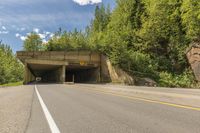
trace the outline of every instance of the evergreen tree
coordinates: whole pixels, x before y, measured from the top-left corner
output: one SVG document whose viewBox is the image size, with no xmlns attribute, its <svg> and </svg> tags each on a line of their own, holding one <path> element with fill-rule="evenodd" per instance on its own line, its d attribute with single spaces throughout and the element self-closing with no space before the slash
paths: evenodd
<svg viewBox="0 0 200 133">
<path fill-rule="evenodd" d="M 184 54 L 184 52 L 187 46 L 188 41 L 187 43 L 185 36 L 185 32 L 182 25 L 182 21 L 180 9 L 182 4 L 182 1 L 178 0 L 174 1 L 168 0 L 163 0 L 159 1 L 154 0 L 146 2 L 146 6 L 148 14 L 147 15 L 144 19 L 143 25 L 143 29 L 140 32 L 143 39 L 143 44 L 145 44 L 146 48 L 146 52 L 147 52 L 154 58 L 158 61 L 159 67 L 159 71 L 165 70 L 166 71 L 172 71 L 180 69 L 181 71 L 180 67 L 185 65 L 186 61 Z"/>
<path fill-rule="evenodd" d="M 93 21 L 92 20 L 92 24 L 91 28 L 92 26 L 92 31 L 97 32 L 103 31 L 107 28 L 106 27 L 110 20 L 110 7 L 108 6 L 106 10 L 105 7 L 103 4 L 99 7 L 100 6 L 96 6 L 95 13 L 95 17 Z"/>
<path fill-rule="evenodd" d="M 145 11 L 144 4 L 141 0 L 118 0 L 116 9 L 113 12 L 111 16 L 111 20 L 109 24 L 108 25 L 107 31 L 105 35 L 104 40 L 106 47 L 103 49 L 111 59 L 114 64 L 121 65 L 127 69 L 126 67 L 131 65 L 129 63 L 131 62 L 129 58 L 131 58 L 130 54 L 137 50 L 140 42 L 140 38 L 138 37 L 137 32 L 141 29 L 142 23 L 141 17 L 145 15 Z M 129 62 L 126 61 L 129 60 Z"/>
<path fill-rule="evenodd" d="M 99 46 L 103 45 L 102 44 L 102 42 L 101 42 L 103 38 L 105 32 L 110 21 L 111 12 L 110 11 L 110 7 L 108 4 L 107 10 L 103 4 L 99 7 L 100 6 L 96 6 L 95 13 L 95 17 L 93 21 L 92 19 L 91 25 L 90 27 L 86 29 L 86 30 L 88 34 L 88 41 L 90 49 L 99 49 Z"/>
<path fill-rule="evenodd" d="M 186 31 L 187 35 L 188 38 L 192 40 L 200 40 L 200 1 L 198 0 L 183 0 L 182 9 L 181 7 L 182 11 L 181 9 L 182 13 L 182 16 L 184 27 Z"/>
</svg>

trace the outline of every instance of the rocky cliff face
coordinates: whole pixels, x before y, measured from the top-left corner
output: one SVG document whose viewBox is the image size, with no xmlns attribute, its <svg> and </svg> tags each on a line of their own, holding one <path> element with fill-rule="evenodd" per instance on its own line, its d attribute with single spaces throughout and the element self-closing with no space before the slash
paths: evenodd
<svg viewBox="0 0 200 133">
<path fill-rule="evenodd" d="M 200 42 L 193 42 L 189 48 L 188 49 L 186 53 L 187 58 L 190 65 L 192 69 L 195 76 L 196 80 L 200 82 Z"/>
</svg>

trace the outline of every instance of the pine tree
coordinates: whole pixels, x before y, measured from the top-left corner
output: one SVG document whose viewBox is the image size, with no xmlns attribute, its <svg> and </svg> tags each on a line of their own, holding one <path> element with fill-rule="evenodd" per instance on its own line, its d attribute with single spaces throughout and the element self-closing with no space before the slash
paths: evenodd
<svg viewBox="0 0 200 133">
<path fill-rule="evenodd" d="M 192 40 L 200 40 L 200 1 L 196 0 L 183 0 L 182 9 L 181 7 L 182 11 L 181 9 L 182 13 L 182 17 L 185 30 L 186 28 L 187 37 Z"/>
<path fill-rule="evenodd" d="M 110 10 L 110 6 L 108 5 L 106 9 L 103 4 L 99 7 L 100 6 L 96 6 L 95 13 L 95 17 L 92 21 L 90 27 L 91 28 L 87 28 L 88 34 L 89 32 L 88 37 L 88 41 L 90 49 L 94 49 L 92 50 L 98 49 L 100 48 L 102 44 L 102 40 L 106 31 L 107 27 L 107 25 L 108 25 L 110 21 L 110 17 L 111 13 Z"/>
<path fill-rule="evenodd" d="M 163 0 L 159 1 L 153 0 L 154 1 L 150 1 L 146 2 L 147 11 L 148 13 L 146 17 L 144 18 L 143 29 L 139 32 L 141 32 L 141 36 L 144 40 L 143 43 L 146 44 L 146 52 L 147 52 L 156 59 L 159 63 L 159 71 L 165 70 L 168 71 L 174 71 L 179 69 L 180 71 L 184 69 L 184 67 L 180 68 L 181 66 L 185 66 L 186 60 L 184 54 L 184 52 L 187 46 L 187 41 L 185 37 L 185 32 L 183 28 L 181 14 L 181 9 L 182 1 L 180 0 L 173 1 L 169 0 Z"/>
<path fill-rule="evenodd" d="M 125 57 L 131 52 L 136 50 L 139 42 L 139 37 L 138 39 L 137 31 L 141 29 L 142 23 L 142 16 L 145 15 L 145 11 L 144 4 L 141 0 L 118 0 L 116 9 L 113 12 L 111 16 L 111 20 L 108 26 L 108 28 L 106 34 L 104 38 L 104 42 L 106 43 L 106 46 L 104 50 L 110 57 L 113 63 L 116 64 L 125 64 L 120 62 L 123 61 Z"/>
</svg>

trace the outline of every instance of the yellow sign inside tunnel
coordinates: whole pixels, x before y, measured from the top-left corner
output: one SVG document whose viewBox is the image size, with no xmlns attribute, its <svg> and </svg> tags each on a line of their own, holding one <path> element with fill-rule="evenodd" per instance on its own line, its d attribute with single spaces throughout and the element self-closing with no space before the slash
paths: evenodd
<svg viewBox="0 0 200 133">
<path fill-rule="evenodd" d="M 83 61 L 80 61 L 80 65 L 83 66 L 87 65 L 87 63 Z"/>
</svg>

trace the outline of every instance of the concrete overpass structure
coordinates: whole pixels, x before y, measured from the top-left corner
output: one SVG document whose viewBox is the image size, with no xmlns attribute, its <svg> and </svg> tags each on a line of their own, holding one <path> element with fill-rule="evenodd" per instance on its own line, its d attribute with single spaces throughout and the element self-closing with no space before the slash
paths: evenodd
<svg viewBox="0 0 200 133">
<path fill-rule="evenodd" d="M 106 66 L 105 65 L 105 61 L 102 60 L 106 57 L 101 54 L 96 52 L 84 51 L 47 51 L 31 52 L 19 51 L 18 53 L 17 51 L 17 56 L 24 65 L 25 66 L 25 70 L 24 83 L 26 84 L 35 81 L 36 77 L 41 77 L 43 83 L 44 82 L 64 83 L 67 82 L 76 82 L 80 83 L 89 82 L 96 82 L 94 83 L 103 82 L 111 82 L 111 80 L 109 76 L 109 72 Z"/>
</svg>

